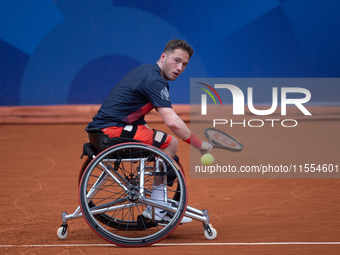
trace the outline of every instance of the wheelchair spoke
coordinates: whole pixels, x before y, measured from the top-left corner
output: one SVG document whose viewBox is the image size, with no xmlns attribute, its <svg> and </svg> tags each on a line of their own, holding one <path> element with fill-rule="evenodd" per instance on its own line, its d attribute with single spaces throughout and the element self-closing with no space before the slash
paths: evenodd
<svg viewBox="0 0 340 255">
<path fill-rule="evenodd" d="M 116 145 L 97 155 L 85 172 L 80 185 L 80 204 L 83 215 L 87 223 L 102 237 L 118 245 L 139 247 L 150 244 L 162 239 L 175 229 L 185 211 L 187 201 L 185 181 L 182 174 L 172 159 L 160 150 L 140 143 Z M 160 191 L 164 197 L 163 201 L 151 199 L 153 192 L 160 184 Z M 175 175 L 176 181 L 169 182 L 167 176 L 171 171 Z M 167 202 L 175 200 L 176 194 L 180 194 L 176 207 Z M 166 212 L 174 216 L 167 221 L 162 220 Z"/>
</svg>

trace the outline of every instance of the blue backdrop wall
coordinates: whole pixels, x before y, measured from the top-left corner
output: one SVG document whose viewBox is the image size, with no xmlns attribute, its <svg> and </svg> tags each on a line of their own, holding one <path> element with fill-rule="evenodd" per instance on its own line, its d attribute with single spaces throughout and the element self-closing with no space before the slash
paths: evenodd
<svg viewBox="0 0 340 255">
<path fill-rule="evenodd" d="M 13 0 L 0 2 L 0 105 L 100 104 L 117 81 L 123 77 L 130 69 L 142 63 L 156 63 L 167 41 L 176 38 L 184 39 L 194 48 L 195 52 L 185 72 L 174 82 L 169 82 L 172 103 L 190 103 L 189 88 L 190 78 L 207 77 L 340 77 L 340 0 L 223 0 L 185 0 L 150 1 L 130 0 Z M 334 86 L 328 95 L 339 98 L 340 89 Z"/>
</svg>

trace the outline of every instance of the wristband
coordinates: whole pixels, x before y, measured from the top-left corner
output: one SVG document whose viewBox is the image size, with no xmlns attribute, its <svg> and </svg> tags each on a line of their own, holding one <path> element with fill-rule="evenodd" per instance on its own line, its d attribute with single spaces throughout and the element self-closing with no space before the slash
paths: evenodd
<svg viewBox="0 0 340 255">
<path fill-rule="evenodd" d="M 193 133 L 191 133 L 190 137 L 186 140 L 182 140 L 185 142 L 189 144 L 198 149 L 202 146 L 202 141 Z"/>
</svg>

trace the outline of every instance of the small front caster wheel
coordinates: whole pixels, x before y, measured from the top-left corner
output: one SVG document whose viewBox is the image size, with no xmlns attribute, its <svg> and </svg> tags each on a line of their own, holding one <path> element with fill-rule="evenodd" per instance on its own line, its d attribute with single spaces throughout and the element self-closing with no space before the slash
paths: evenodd
<svg viewBox="0 0 340 255">
<path fill-rule="evenodd" d="M 216 238 L 217 237 L 217 233 L 216 229 L 215 229 L 211 227 L 210 227 L 206 229 L 205 228 L 204 233 L 205 237 L 209 240 L 212 240 Z M 211 226 L 210 223 L 209 225 Z"/>
<path fill-rule="evenodd" d="M 67 236 L 67 229 L 64 227 L 60 227 L 59 229 L 58 227 L 57 234 L 58 238 L 61 239 L 65 239 Z"/>
</svg>

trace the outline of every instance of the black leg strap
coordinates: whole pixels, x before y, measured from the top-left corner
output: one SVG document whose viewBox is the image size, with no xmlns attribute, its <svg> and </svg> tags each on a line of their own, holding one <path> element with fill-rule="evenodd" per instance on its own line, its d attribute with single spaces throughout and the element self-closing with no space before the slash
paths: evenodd
<svg viewBox="0 0 340 255">
<path fill-rule="evenodd" d="M 163 132 L 164 131 L 154 130 L 153 143 L 152 145 L 158 148 L 160 148 L 162 144 L 166 141 L 167 137 L 167 133 Z"/>
<path fill-rule="evenodd" d="M 137 125 L 126 125 L 122 131 L 120 137 L 129 138 L 133 139 L 136 133 L 137 129 Z"/>
<path fill-rule="evenodd" d="M 171 187 L 173 186 L 174 181 L 177 177 L 174 171 L 168 166 L 167 169 L 168 167 L 167 172 L 168 170 L 167 175 L 167 185 Z M 177 155 L 176 154 L 173 158 L 176 162 L 177 164 L 179 161 L 179 159 Z"/>
</svg>

